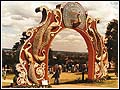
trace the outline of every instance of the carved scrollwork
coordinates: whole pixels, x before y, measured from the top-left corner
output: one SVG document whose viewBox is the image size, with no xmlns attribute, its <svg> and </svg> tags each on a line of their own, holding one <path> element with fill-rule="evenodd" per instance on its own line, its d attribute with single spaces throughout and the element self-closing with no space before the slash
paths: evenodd
<svg viewBox="0 0 120 90">
<path fill-rule="evenodd" d="M 108 58 L 107 51 L 106 52 L 105 47 L 102 36 L 98 33 L 96 26 L 95 28 L 97 21 L 96 20 L 92 20 L 92 19 L 88 17 L 87 21 L 88 19 L 87 24 L 88 24 L 87 27 L 88 27 L 87 32 L 88 33 L 90 37 L 92 42 L 93 42 L 94 49 L 96 50 L 96 55 L 95 70 L 95 75 L 97 79 L 99 79 L 106 75 L 107 74 L 106 69 L 108 68 L 105 68 L 107 64 L 106 60 L 107 61 L 108 61 L 107 58 Z"/>
<path fill-rule="evenodd" d="M 40 62 L 44 60 L 45 58 L 45 50 L 42 49 L 48 44 L 48 43 L 50 39 L 50 35 L 53 36 L 55 36 L 53 34 L 57 33 L 59 30 L 62 19 L 62 16 L 60 10 L 56 9 L 52 11 L 54 12 L 50 14 L 54 14 L 54 20 L 51 24 L 50 21 L 52 17 L 52 15 L 50 15 L 50 16 L 46 23 L 40 28 L 39 29 L 35 36 L 33 44 L 33 55 L 37 62 L 38 61 L 39 62 L 40 60 Z M 59 28 L 57 30 L 53 32 L 52 30 L 56 28 L 57 27 Z"/>
<path fill-rule="evenodd" d="M 48 27 L 50 23 L 50 17 L 47 22 L 40 28 L 39 29 L 34 38 L 33 45 L 33 49 L 32 47 L 33 51 L 33 55 L 36 61 L 39 62 L 44 61 L 45 57 L 45 53 L 44 55 L 45 51 L 44 53 L 43 48 L 44 47 L 46 43 L 48 43 L 49 38 L 50 40 L 50 35 L 47 35 L 50 33 L 50 29 L 49 31 Z"/>
<path fill-rule="evenodd" d="M 53 35 L 56 34 L 58 31 L 59 33 L 59 30 L 63 27 L 60 26 L 62 22 L 62 14 L 60 10 L 59 9 L 55 9 L 54 8 L 53 13 L 55 16 L 54 17 L 54 21 L 50 24 L 49 28 L 51 28 L 51 33 L 50 31 L 51 36 L 55 36 Z M 57 30 L 53 31 L 52 30 L 56 28 L 59 28 Z"/>
<path fill-rule="evenodd" d="M 45 74 L 45 69 L 44 71 L 45 67 L 45 63 L 40 64 L 36 63 L 34 64 L 30 64 L 29 68 L 29 72 L 27 73 L 29 73 L 29 77 L 31 81 L 39 85 L 39 81 L 37 80 L 42 80 L 44 78 Z"/>
<path fill-rule="evenodd" d="M 16 83 L 19 85 L 24 85 L 29 84 L 27 85 L 32 85 L 32 84 L 28 79 L 27 71 L 24 65 L 23 65 L 19 63 L 16 65 L 16 70 L 18 71 L 18 75 Z"/>
<path fill-rule="evenodd" d="M 39 80 L 40 80 L 44 78 L 45 74 L 45 69 L 44 71 L 45 67 L 45 63 L 42 63 L 40 66 L 37 62 L 36 65 L 34 65 L 36 76 L 38 81 Z"/>
<path fill-rule="evenodd" d="M 37 7 L 35 10 L 36 13 L 41 12 L 42 12 L 42 18 L 40 22 L 40 25 L 38 26 L 41 26 L 46 23 L 46 22 L 48 19 L 48 13 L 52 11 L 46 6 L 39 6 L 41 7 Z"/>
<path fill-rule="evenodd" d="M 16 69 L 19 73 L 17 79 L 17 81 L 16 81 L 18 85 L 29 84 L 27 85 L 31 85 L 33 84 L 29 81 L 28 76 L 28 71 L 26 66 L 28 63 L 29 62 L 33 62 L 33 59 L 31 53 L 30 54 L 28 50 L 31 48 L 31 43 L 29 41 L 32 37 L 34 32 L 33 28 L 29 28 L 26 32 L 26 35 L 30 37 L 25 41 L 25 42 L 21 48 L 19 58 L 20 63 L 16 65 Z M 24 54 L 25 52 L 25 56 L 23 56 Z"/>
</svg>

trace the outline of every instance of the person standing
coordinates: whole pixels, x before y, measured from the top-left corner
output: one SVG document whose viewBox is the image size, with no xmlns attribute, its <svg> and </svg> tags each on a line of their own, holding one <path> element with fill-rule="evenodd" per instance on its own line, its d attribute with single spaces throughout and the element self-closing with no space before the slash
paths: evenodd
<svg viewBox="0 0 120 90">
<path fill-rule="evenodd" d="M 4 67 L 3 70 L 2 74 L 4 81 L 6 78 L 7 72 L 6 74 L 7 71 Z"/>
<path fill-rule="evenodd" d="M 82 81 L 84 81 L 84 76 L 86 68 L 86 64 L 82 64 Z"/>
<path fill-rule="evenodd" d="M 54 84 L 59 84 L 60 73 L 59 69 L 56 69 L 55 72 L 51 78 L 56 78 L 54 80 Z"/>
</svg>

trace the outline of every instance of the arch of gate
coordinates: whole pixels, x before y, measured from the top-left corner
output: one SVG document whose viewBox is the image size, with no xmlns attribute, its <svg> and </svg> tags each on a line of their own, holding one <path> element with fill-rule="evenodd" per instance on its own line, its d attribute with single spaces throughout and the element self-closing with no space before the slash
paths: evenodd
<svg viewBox="0 0 120 90">
<path fill-rule="evenodd" d="M 82 35 L 83 38 L 83 37 L 87 45 L 87 49 L 88 49 L 88 78 L 89 80 L 94 80 L 94 71 L 95 71 L 94 63 L 95 64 L 95 50 L 94 50 L 93 43 L 91 42 L 90 38 L 87 33 L 84 32 L 85 31 L 78 28 L 72 29 L 74 30 L 81 34 L 80 35 Z M 53 38 L 50 39 L 50 43 L 48 44 L 47 48 L 48 49 L 47 52 L 49 52 L 49 48 L 56 35 L 61 31 L 63 31 L 65 28 L 61 28 L 58 33 L 58 31 Z M 47 60 L 46 61 L 48 61 L 48 57 L 47 57 Z M 49 72 L 46 70 L 46 72 Z M 67 29 L 69 29 L 68 27 Z M 47 54 L 48 54 L 48 53 Z M 47 55 L 48 56 L 48 55 Z M 47 64 L 48 65 L 48 64 Z M 47 77 L 48 77 L 48 76 Z"/>
<path fill-rule="evenodd" d="M 16 65 L 16 70 L 20 73 L 17 75 L 17 79 L 16 81 L 18 85 L 28 85 L 37 84 L 39 85 L 43 83 L 41 82 L 46 82 L 45 80 L 49 81 L 48 74 L 48 54 L 50 46 L 51 43 L 57 34 L 61 31 L 65 29 L 72 29 L 76 31 L 81 34 L 85 41 L 87 45 L 88 49 L 88 79 L 90 80 L 99 79 L 106 75 L 107 75 L 106 69 L 107 69 L 106 65 L 108 60 L 107 59 L 108 57 L 106 49 L 104 43 L 103 39 L 99 33 L 98 32 L 96 26 L 97 20 L 95 19 L 89 18 L 84 9 L 79 3 L 75 2 L 68 2 L 68 3 L 56 5 L 56 9 L 52 10 L 48 8 L 45 6 L 38 7 L 35 11 L 38 12 L 42 11 L 42 19 L 39 25 L 36 26 L 32 28 L 30 28 L 26 31 L 26 35 L 28 36 L 27 40 L 25 40 L 25 42 L 22 46 L 20 51 L 19 60 L 21 62 Z"/>
</svg>

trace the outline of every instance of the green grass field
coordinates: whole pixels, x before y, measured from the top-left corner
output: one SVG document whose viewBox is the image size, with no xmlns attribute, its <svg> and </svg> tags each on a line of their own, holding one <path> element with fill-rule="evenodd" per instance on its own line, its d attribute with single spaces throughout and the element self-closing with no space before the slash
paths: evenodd
<svg viewBox="0 0 120 90">
<path fill-rule="evenodd" d="M 111 79 L 109 80 L 104 81 L 100 83 L 84 83 L 86 82 L 82 83 L 76 83 L 76 85 L 89 86 L 99 87 L 104 88 L 118 88 L 118 79 L 115 75 L 114 73 L 110 73 L 107 75 L 111 76 Z M 82 77 L 81 73 L 77 73 L 63 72 L 60 76 L 60 84 L 67 83 L 69 82 L 70 85 L 70 82 L 74 81 L 79 79 L 80 81 Z M 11 80 L 12 81 L 15 75 L 13 74 L 9 74 L 8 76 L 7 74 L 6 80 Z M 51 79 L 51 78 L 53 74 L 50 74 L 49 76 L 50 82 L 49 80 L 50 85 L 53 85 L 54 81 L 54 79 Z M 11 82 L 2 82 L 2 86 L 7 86 L 11 84 Z M 85 73 L 85 80 L 88 76 L 87 73 L 86 75 Z"/>
<path fill-rule="evenodd" d="M 118 79 L 115 75 L 114 73 L 110 73 L 107 75 L 111 76 L 111 79 L 110 80 L 106 80 L 100 83 L 76 83 L 79 85 L 80 84 L 84 86 L 91 86 L 100 87 L 104 88 L 102 87 L 107 88 L 118 88 Z M 70 82 L 80 79 L 81 81 L 82 77 L 81 73 L 62 73 L 60 79 L 60 83 L 64 83 L 67 82 L 65 83 Z M 53 84 L 54 83 L 54 79 L 50 79 L 50 84 Z M 85 74 L 85 79 L 89 77 L 87 76 L 89 75 Z M 50 77 L 52 76 L 51 74 Z"/>
</svg>

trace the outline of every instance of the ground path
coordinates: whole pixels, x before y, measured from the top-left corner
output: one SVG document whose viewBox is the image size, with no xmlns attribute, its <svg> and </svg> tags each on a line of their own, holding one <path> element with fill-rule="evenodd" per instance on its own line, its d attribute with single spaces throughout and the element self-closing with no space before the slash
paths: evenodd
<svg viewBox="0 0 120 90">
<path fill-rule="evenodd" d="M 78 83 L 80 84 L 62 84 L 56 85 L 52 85 L 51 84 L 52 88 L 67 88 L 65 89 L 70 88 L 72 89 L 73 88 L 89 88 L 87 89 L 94 88 L 102 88 L 100 87 L 94 86 L 90 86 L 86 85 L 88 86 Z M 7 80 L 2 79 L 2 82 L 11 83 L 13 83 L 13 80 L 5 79 Z"/>
<path fill-rule="evenodd" d="M 7 79 L 4 80 L 3 78 L 2 81 L 3 82 L 13 83 L 13 80 Z"/>
<path fill-rule="evenodd" d="M 59 85 L 52 85 L 52 88 L 89 88 L 87 89 L 94 88 L 100 88 L 102 87 L 91 86 L 87 86 L 80 84 L 61 84 Z"/>
<path fill-rule="evenodd" d="M 102 83 L 90 83 L 80 82 L 76 81 L 79 83 L 74 82 L 77 80 L 81 80 L 81 73 L 77 73 L 63 72 L 60 76 L 60 84 L 58 85 L 53 85 L 54 81 L 54 79 L 51 79 L 51 78 L 53 74 L 50 74 L 49 76 L 50 80 L 49 84 L 50 82 L 51 88 L 71 88 L 69 89 L 73 88 L 77 88 L 79 89 L 84 88 L 89 89 L 93 88 L 91 89 L 98 88 L 96 89 L 106 88 L 104 89 L 108 88 L 106 89 L 110 88 L 108 89 L 115 88 L 113 89 L 118 88 L 118 77 L 116 77 L 114 73 L 109 73 L 109 76 L 111 76 L 111 79 L 109 80 L 107 80 Z M 2 80 L 2 86 L 5 87 L 11 85 L 12 82 L 13 84 L 13 80 L 14 74 L 11 74 L 7 75 L 7 76 L 5 80 L 2 78 L 1 82 Z M 85 73 L 85 80 L 88 76 L 87 73 L 86 75 Z"/>
</svg>

